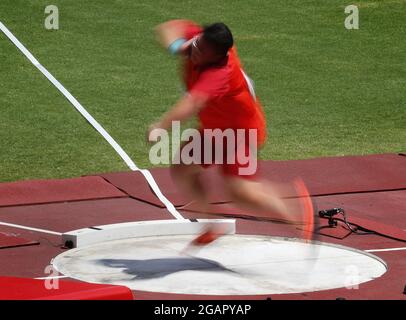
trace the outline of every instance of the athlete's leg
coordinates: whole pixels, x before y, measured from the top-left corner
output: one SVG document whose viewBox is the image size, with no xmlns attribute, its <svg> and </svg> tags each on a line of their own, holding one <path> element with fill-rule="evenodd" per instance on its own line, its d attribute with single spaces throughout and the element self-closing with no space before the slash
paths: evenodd
<svg viewBox="0 0 406 320">
<path fill-rule="evenodd" d="M 200 165 L 196 164 L 177 164 L 171 166 L 171 175 L 173 180 L 179 189 L 186 197 L 192 201 L 196 202 L 199 207 L 199 211 L 206 212 L 208 205 L 208 201 L 207 192 L 201 180 L 202 171 L 204 170 Z"/>
<path fill-rule="evenodd" d="M 226 150 L 228 156 L 233 152 L 234 163 L 223 162 L 222 169 L 226 188 L 234 203 L 245 210 L 257 216 L 267 217 L 293 223 L 302 222 L 304 216 L 303 203 L 297 198 L 298 192 L 296 185 L 290 184 L 279 184 L 266 181 L 258 181 L 257 174 L 259 164 L 256 160 L 258 146 L 249 140 L 249 136 L 245 134 L 245 139 L 236 141 L 234 150 Z M 256 165 L 255 172 L 250 172 L 251 175 L 243 175 L 248 173 L 246 169 L 253 166 L 252 164 Z M 239 157 L 243 155 L 247 156 L 245 165 Z"/>
<path fill-rule="evenodd" d="M 300 202 L 296 199 L 283 199 L 282 196 L 294 196 L 293 186 L 272 183 L 243 178 L 238 176 L 225 175 L 224 177 L 226 188 L 234 203 L 238 206 L 258 216 L 274 218 L 274 219 L 295 223 L 302 222 L 303 214 Z"/>
</svg>

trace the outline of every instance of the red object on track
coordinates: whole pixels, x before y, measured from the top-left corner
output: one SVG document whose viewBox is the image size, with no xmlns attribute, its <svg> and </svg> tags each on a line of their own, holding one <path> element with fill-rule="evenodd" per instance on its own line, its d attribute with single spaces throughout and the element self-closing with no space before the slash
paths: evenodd
<svg viewBox="0 0 406 320">
<path fill-rule="evenodd" d="M 7 277 L 0 277 L 0 300 L 133 300 L 133 295 L 130 289 L 124 286 L 120 286 L 93 284 L 81 282 L 77 282 L 62 280 L 58 280 L 58 288 L 53 289 L 52 287 L 56 280 L 49 280 L 48 286 L 46 280 L 40 280 L 27 278 Z"/>
<path fill-rule="evenodd" d="M 193 245 L 205 245 L 210 243 L 214 241 L 220 237 L 220 235 L 219 234 L 215 234 L 213 231 L 209 230 L 200 235 L 195 239 L 192 242 Z"/>
<path fill-rule="evenodd" d="M 220 229 L 218 226 L 214 227 L 215 226 L 210 226 L 189 244 L 196 246 L 203 246 L 209 244 L 213 242 L 225 234 L 224 230 Z"/>
<path fill-rule="evenodd" d="M 303 216 L 304 228 L 301 230 L 304 230 L 303 235 L 302 234 L 304 240 L 309 241 L 313 239 L 315 225 L 314 220 L 314 210 L 311 198 L 307 188 L 302 179 L 297 178 L 294 183 L 297 193 L 302 196 L 299 200 L 300 200 L 303 212 Z"/>
</svg>

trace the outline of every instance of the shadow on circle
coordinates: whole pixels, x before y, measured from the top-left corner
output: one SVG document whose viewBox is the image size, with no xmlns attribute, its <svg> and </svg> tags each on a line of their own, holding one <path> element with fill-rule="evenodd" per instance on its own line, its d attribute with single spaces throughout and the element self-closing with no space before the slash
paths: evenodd
<svg viewBox="0 0 406 320">
<path fill-rule="evenodd" d="M 151 259 L 140 260 L 132 259 L 106 259 L 96 260 L 96 263 L 101 264 L 106 267 L 123 269 L 123 272 L 130 275 L 134 275 L 134 279 L 148 279 L 161 278 L 174 273 L 185 271 L 215 271 L 236 273 L 236 272 L 213 260 L 193 257 L 167 257 L 169 258 Z"/>
</svg>

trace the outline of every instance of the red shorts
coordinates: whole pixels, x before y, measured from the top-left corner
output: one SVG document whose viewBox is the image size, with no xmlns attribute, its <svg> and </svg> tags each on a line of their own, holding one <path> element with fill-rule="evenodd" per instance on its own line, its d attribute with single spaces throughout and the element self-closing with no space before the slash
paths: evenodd
<svg viewBox="0 0 406 320">
<path fill-rule="evenodd" d="M 239 133 L 234 129 L 228 129 L 225 131 L 219 131 L 221 134 L 211 134 L 211 131 L 200 129 L 199 134 L 189 139 L 189 141 L 183 143 L 178 154 L 178 158 L 182 164 L 197 164 L 205 168 L 211 167 L 213 165 L 219 166 L 223 175 L 228 176 L 235 176 L 247 179 L 253 179 L 257 177 L 258 168 L 257 151 L 259 147 L 257 138 L 252 136 L 247 130 L 238 129 Z"/>
</svg>

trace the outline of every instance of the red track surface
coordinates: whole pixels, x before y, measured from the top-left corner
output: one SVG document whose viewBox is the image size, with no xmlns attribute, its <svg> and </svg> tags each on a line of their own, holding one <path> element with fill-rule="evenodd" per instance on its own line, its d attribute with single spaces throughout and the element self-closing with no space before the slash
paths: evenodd
<svg viewBox="0 0 406 320">
<path fill-rule="evenodd" d="M 283 161 L 267 161 L 259 163 L 260 173 L 264 178 L 280 182 L 293 180 L 297 177 L 301 177 L 306 183 L 312 196 L 330 195 L 367 192 L 406 189 L 406 157 L 394 154 L 384 154 L 381 155 L 317 158 L 318 159 Z M 140 173 L 126 172 L 112 173 L 102 175 L 105 179 L 132 197 L 147 202 L 163 207 L 159 200 L 151 193 L 146 181 Z M 167 197 L 175 206 L 182 206 L 190 201 L 177 191 L 170 177 L 168 169 L 153 169 L 153 175 L 159 186 L 164 190 Z M 226 202 L 230 201 L 220 188 L 211 189 L 211 203 Z M 206 182 L 221 187 L 222 183 L 214 168 L 207 170 Z"/>
<path fill-rule="evenodd" d="M 9 206 L 33 204 L 56 202 L 72 201 L 93 199 L 121 197 L 126 196 L 122 192 L 115 188 L 99 177 L 83 177 L 78 178 L 59 180 L 37 180 L 17 182 L 7 183 L 0 184 L 0 206 Z"/>
<path fill-rule="evenodd" d="M 0 249 L 16 247 L 22 246 L 33 245 L 39 244 L 39 242 L 37 241 L 25 239 L 20 237 L 14 233 L 7 233 L 3 232 L 1 233 L 0 234 Z"/>
<path fill-rule="evenodd" d="M 338 207 L 345 208 L 349 221 L 382 234 L 357 235 L 348 233 L 341 225 L 335 229 L 323 229 L 320 241 L 339 244 L 363 250 L 406 247 L 406 157 L 393 154 L 360 157 L 338 157 L 295 161 L 261 162 L 261 168 L 264 178 L 285 181 L 300 175 L 306 183 L 319 209 Z M 64 232 L 89 226 L 140 220 L 168 219 L 172 217 L 162 206 L 141 176 L 136 173 L 112 173 L 99 176 L 60 180 L 39 180 L 0 184 L 0 221 L 59 232 Z M 53 257 L 64 251 L 59 236 L 0 225 L 0 248 L 15 238 L 16 244 L 22 238 L 32 241 L 37 241 L 41 244 L 0 249 L 0 275 L 32 278 L 48 276 L 43 272 Z M 406 250 L 395 251 L 373 252 L 388 264 L 389 270 L 380 278 L 360 285 L 359 290 L 338 289 L 298 294 L 272 295 L 272 299 L 334 299 L 341 296 L 350 299 L 406 299 L 403 290 L 406 283 Z M 237 233 L 279 236 L 299 236 L 298 228 L 274 222 L 270 219 L 257 219 L 233 207 L 223 193 L 214 190 L 211 212 L 206 217 L 232 216 L 237 218 Z M 187 204 L 188 200 L 181 196 L 173 186 L 167 169 L 157 169 L 152 172 L 164 194 L 178 206 Z M 188 296 L 160 293 L 134 292 L 137 299 L 169 298 L 173 299 L 214 298 L 202 296 Z M 184 216 L 190 218 L 204 218 L 205 216 L 193 210 L 193 205 L 188 205 L 181 211 Z M 209 169 L 208 182 L 218 186 L 218 179 L 214 169 Z M 249 296 L 229 297 L 224 296 L 215 298 L 229 298 L 262 299 L 266 296 Z M 327 225 L 327 221 L 321 220 L 322 225 Z"/>
</svg>

